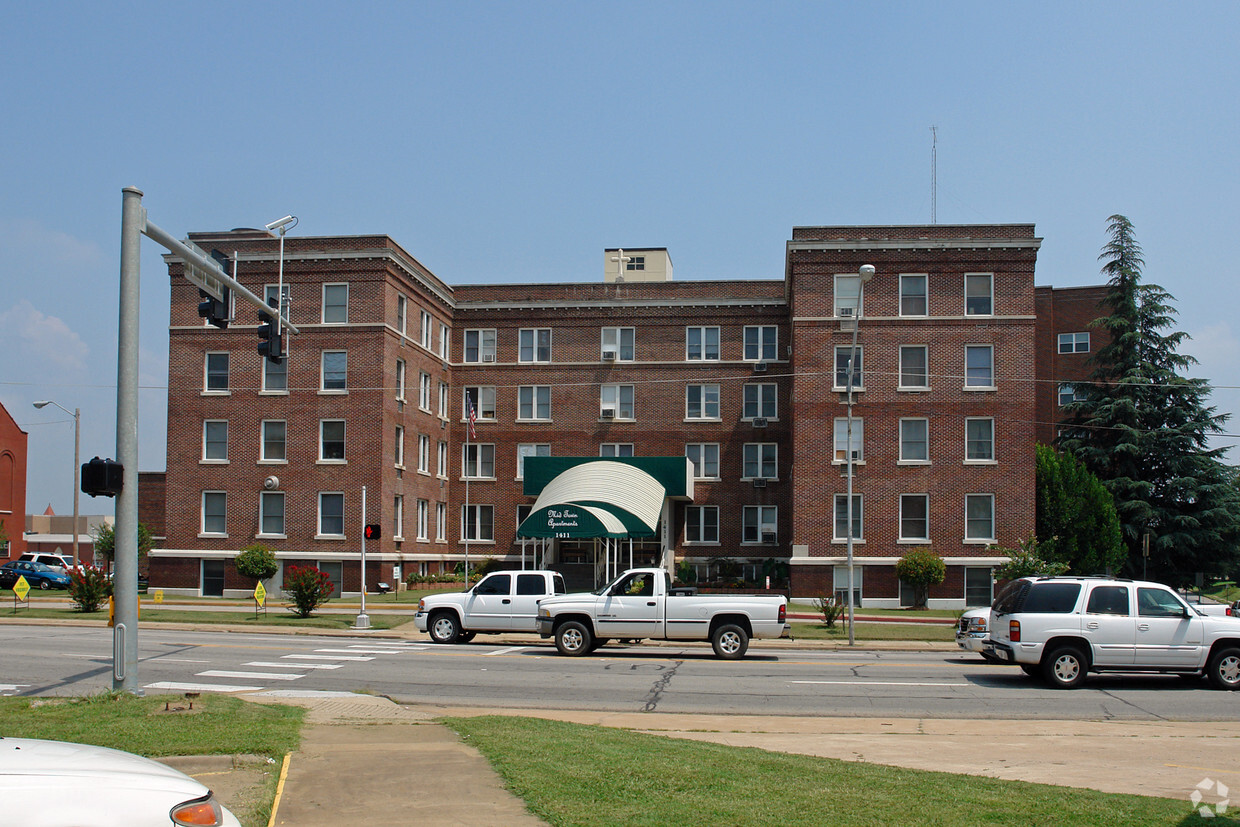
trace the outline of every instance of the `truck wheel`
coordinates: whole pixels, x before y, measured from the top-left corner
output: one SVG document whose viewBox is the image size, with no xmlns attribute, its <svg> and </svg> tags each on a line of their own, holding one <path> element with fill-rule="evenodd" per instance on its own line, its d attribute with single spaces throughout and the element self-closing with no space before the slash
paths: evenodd
<svg viewBox="0 0 1240 827">
<path fill-rule="evenodd" d="M 1227 648 L 1219 651 L 1212 656 L 1207 672 L 1211 684 L 1216 688 L 1224 690 L 1235 690 L 1240 688 L 1240 648 Z"/>
<path fill-rule="evenodd" d="M 457 643 L 468 643 L 474 639 L 477 633 L 473 631 L 460 631 L 457 637 Z"/>
<path fill-rule="evenodd" d="M 711 637 L 712 646 L 717 657 L 724 659 L 740 659 L 746 654 L 749 637 L 743 628 L 734 624 L 724 624 L 716 628 Z"/>
<path fill-rule="evenodd" d="M 1042 665 L 1043 676 L 1055 688 L 1069 689 L 1078 687 L 1085 679 L 1088 667 L 1086 657 L 1079 647 L 1072 645 L 1065 645 L 1056 648 L 1043 658 Z"/>
<path fill-rule="evenodd" d="M 441 612 L 430 619 L 428 630 L 431 640 L 436 643 L 443 644 L 452 644 L 457 642 L 460 631 L 460 624 L 454 615 L 449 612 Z"/>
<path fill-rule="evenodd" d="M 593 636 L 589 628 L 579 621 L 569 620 L 560 625 L 555 631 L 555 644 L 560 653 L 567 656 L 582 656 L 593 650 Z"/>
</svg>

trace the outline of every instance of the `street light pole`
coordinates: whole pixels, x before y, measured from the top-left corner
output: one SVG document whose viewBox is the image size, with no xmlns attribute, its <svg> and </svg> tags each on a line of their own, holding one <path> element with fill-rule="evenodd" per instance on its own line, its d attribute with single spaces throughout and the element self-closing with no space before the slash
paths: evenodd
<svg viewBox="0 0 1240 827">
<path fill-rule="evenodd" d="M 75 408 L 72 412 L 52 400 L 34 401 L 33 406 L 37 409 L 41 409 L 50 404 L 73 416 L 74 420 L 75 445 L 74 454 L 73 515 L 73 537 L 72 542 L 74 567 L 77 568 L 79 564 L 79 513 L 80 479 L 80 408 Z"/>
<path fill-rule="evenodd" d="M 865 284 L 875 276 L 875 266 L 866 264 L 860 267 L 858 277 L 858 290 L 857 303 L 853 316 L 854 320 L 847 378 L 846 471 L 847 486 L 846 501 L 846 528 L 848 587 L 847 604 L 848 612 L 849 646 L 855 645 L 854 589 L 854 563 L 853 490 L 854 470 L 853 447 L 853 408 L 854 370 L 856 361 L 858 333 Z"/>
</svg>

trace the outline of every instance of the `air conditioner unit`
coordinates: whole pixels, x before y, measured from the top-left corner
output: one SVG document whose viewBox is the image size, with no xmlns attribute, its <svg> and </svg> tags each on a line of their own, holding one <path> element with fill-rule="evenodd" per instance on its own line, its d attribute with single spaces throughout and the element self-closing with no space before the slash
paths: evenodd
<svg viewBox="0 0 1240 827">
<path fill-rule="evenodd" d="M 773 531 L 763 531 L 761 535 L 763 543 L 773 543 L 777 542 L 777 534 Z"/>
<path fill-rule="evenodd" d="M 765 488 L 767 485 L 767 478 L 753 478 L 752 483 L 754 488 Z"/>
<path fill-rule="evenodd" d="M 605 361 L 614 361 L 617 359 L 617 355 L 616 351 L 612 350 L 605 350 L 602 354 L 602 359 Z"/>
<path fill-rule="evenodd" d="M 767 371 L 768 367 L 767 362 L 758 362 L 754 364 L 753 369 L 755 373 L 763 373 Z"/>
<path fill-rule="evenodd" d="M 601 412 L 602 418 L 607 419 L 614 419 L 616 414 L 615 409 L 613 408 L 603 408 Z"/>
<path fill-rule="evenodd" d="M 483 353 L 482 356 L 482 362 L 495 362 L 495 355 L 492 353 Z"/>
<path fill-rule="evenodd" d="M 850 318 L 856 315 L 854 307 L 840 307 L 837 311 L 838 317 L 843 318 Z"/>
<path fill-rule="evenodd" d="M 767 427 L 768 423 L 767 418 L 763 417 L 757 417 L 752 419 L 752 426 L 755 428 L 763 428 Z"/>
</svg>

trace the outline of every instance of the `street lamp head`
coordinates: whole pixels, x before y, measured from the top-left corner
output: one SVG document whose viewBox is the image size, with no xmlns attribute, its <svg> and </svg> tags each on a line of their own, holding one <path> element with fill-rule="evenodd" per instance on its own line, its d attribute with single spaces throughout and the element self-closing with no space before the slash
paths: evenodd
<svg viewBox="0 0 1240 827">
<path fill-rule="evenodd" d="M 297 219 L 294 215 L 289 215 L 265 225 L 266 229 L 270 232 L 280 231 L 282 235 L 290 225 L 295 225 Z"/>
<path fill-rule="evenodd" d="M 865 283 L 871 280 L 875 276 L 876 268 L 872 265 L 866 264 L 859 267 L 859 277 L 862 283 Z"/>
<path fill-rule="evenodd" d="M 41 409 L 52 403 L 48 400 L 43 400 L 41 401 L 35 401 L 32 405 L 37 409 Z"/>
</svg>

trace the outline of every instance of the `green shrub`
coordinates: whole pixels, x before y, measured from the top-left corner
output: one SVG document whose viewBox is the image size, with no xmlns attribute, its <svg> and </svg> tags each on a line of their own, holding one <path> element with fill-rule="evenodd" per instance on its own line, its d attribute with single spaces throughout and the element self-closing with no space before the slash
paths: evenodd
<svg viewBox="0 0 1240 827">
<path fill-rule="evenodd" d="M 927 547 L 918 547 L 912 549 L 896 562 L 896 575 L 914 590 L 914 602 L 916 607 L 925 607 L 929 586 L 943 582 L 946 575 L 946 565 L 942 557 Z"/>
<path fill-rule="evenodd" d="M 87 613 L 98 611 L 100 607 L 113 593 L 112 582 L 104 571 L 91 566 L 83 566 L 71 571 L 68 593 L 76 611 Z"/>
<path fill-rule="evenodd" d="M 845 602 L 837 600 L 833 595 L 821 595 L 813 599 L 814 606 L 823 616 L 827 628 L 834 628 L 835 623 L 843 615 L 847 607 Z"/>
<path fill-rule="evenodd" d="M 271 578 L 277 573 L 279 567 L 272 549 L 264 544 L 258 543 L 245 547 L 234 559 L 234 565 L 238 573 L 242 576 L 257 582 Z"/>
<path fill-rule="evenodd" d="M 328 575 L 312 566 L 298 566 L 294 565 L 287 568 L 284 580 L 284 595 L 294 604 L 289 608 L 299 617 L 308 617 L 317 608 L 330 598 L 334 590 L 333 586 Z"/>
</svg>

